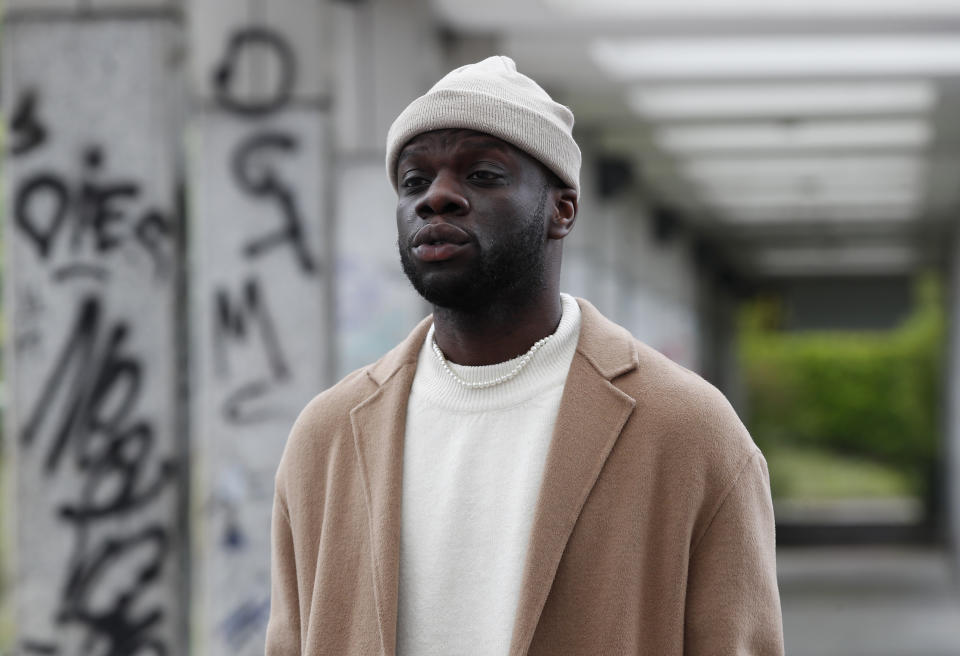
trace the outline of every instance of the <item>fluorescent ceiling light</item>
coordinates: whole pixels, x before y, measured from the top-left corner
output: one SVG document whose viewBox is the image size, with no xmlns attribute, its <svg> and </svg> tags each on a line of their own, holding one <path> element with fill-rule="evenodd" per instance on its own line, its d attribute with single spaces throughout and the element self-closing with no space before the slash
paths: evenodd
<svg viewBox="0 0 960 656">
<path fill-rule="evenodd" d="M 900 82 L 815 83 L 727 85 L 681 85 L 635 88 L 630 94 L 628 99 L 632 108 L 641 115 L 655 119 L 682 119 L 716 117 L 744 117 L 866 114 L 871 113 L 921 113 L 931 109 L 937 100 L 936 87 L 929 81 L 916 80 Z"/>
<path fill-rule="evenodd" d="M 753 78 L 758 77 L 906 75 L 957 74 L 960 70 L 960 34 L 942 34 L 882 36 L 849 34 L 822 36 L 666 38 L 603 40 L 594 43 L 590 50 L 594 60 L 603 70 L 620 79 Z"/>
<path fill-rule="evenodd" d="M 728 196 L 755 195 L 769 193 L 781 193 L 835 195 L 863 194 L 879 190 L 907 192 L 920 189 L 924 178 L 920 175 L 896 175 L 881 177 L 839 178 L 828 171 L 819 175 L 803 175 L 758 177 L 754 176 L 748 178 L 715 176 L 709 177 L 699 177 L 693 181 L 708 196 Z"/>
<path fill-rule="evenodd" d="M 915 190 L 866 190 L 853 192 L 820 194 L 782 193 L 770 193 L 732 196 L 712 195 L 707 198 L 709 203 L 724 207 L 739 208 L 815 207 L 820 206 L 834 207 L 853 206 L 876 206 L 895 205 L 903 207 L 915 205 L 919 200 L 919 193 Z"/>
<path fill-rule="evenodd" d="M 924 179 L 923 175 L 864 175 L 860 177 L 841 178 L 831 174 L 829 170 L 818 174 L 779 176 L 775 175 L 760 177 L 743 178 L 732 176 L 684 176 L 689 180 L 706 196 L 728 196 L 774 194 L 794 194 L 851 195 L 868 193 L 879 189 L 902 192 L 917 190 L 923 187 Z"/>
<path fill-rule="evenodd" d="M 847 223 L 851 222 L 866 223 L 874 223 L 879 222 L 890 223 L 914 220 L 919 212 L 916 204 L 911 203 L 906 205 L 820 206 L 790 207 L 785 206 L 776 208 L 754 207 L 721 208 L 722 217 L 726 223 L 770 224 L 777 223 L 793 225 L 816 222 Z"/>
<path fill-rule="evenodd" d="M 914 250 L 906 246 L 889 246 L 837 247 L 823 248 L 776 248 L 759 251 L 756 258 L 757 263 L 765 269 L 798 272 L 806 270 L 816 271 L 827 270 L 897 270 L 913 266 L 918 259 Z"/>
<path fill-rule="evenodd" d="M 879 156 L 830 156 L 756 157 L 705 157 L 686 160 L 680 164 L 680 169 L 686 176 L 696 179 L 708 178 L 721 179 L 756 177 L 760 179 L 769 178 L 804 177 L 823 178 L 832 176 L 846 182 L 867 181 L 891 177 L 904 178 L 922 175 L 925 169 L 924 162 L 919 156 Z"/>
<path fill-rule="evenodd" d="M 717 124 L 663 127 L 654 131 L 654 140 L 662 149 L 679 153 L 709 150 L 801 149 L 858 148 L 918 148 L 927 144 L 932 136 L 928 122 L 918 119 L 890 119 L 886 120 L 774 122 L 740 124 Z"/>
<path fill-rule="evenodd" d="M 960 7 L 955 0 L 917 0 L 911 3 L 900 0 L 640 0 L 543 0 L 546 6 L 581 16 L 656 19 L 673 19 L 694 18 L 698 19 L 725 18 L 755 19 L 772 18 L 799 18 L 834 17 L 887 18 L 954 16 L 960 14 Z"/>
</svg>

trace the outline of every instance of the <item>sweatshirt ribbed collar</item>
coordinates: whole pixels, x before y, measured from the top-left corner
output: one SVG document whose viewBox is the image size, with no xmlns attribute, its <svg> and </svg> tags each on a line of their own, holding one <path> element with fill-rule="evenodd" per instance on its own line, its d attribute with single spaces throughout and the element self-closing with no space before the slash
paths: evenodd
<svg viewBox="0 0 960 656">
<path fill-rule="evenodd" d="M 434 328 L 432 324 L 420 349 L 416 374 L 411 391 L 411 398 L 460 412 L 481 412 L 518 405 L 553 387 L 564 384 L 575 351 L 580 332 L 581 312 L 576 300 L 567 294 L 561 294 L 562 315 L 559 325 L 550 340 L 536 352 L 530 361 L 515 378 L 496 386 L 480 389 L 466 388 L 456 381 L 445 371 L 437 360 L 431 346 L 434 338 Z M 467 366 L 448 363 L 451 369 L 465 381 L 486 381 L 509 373 L 519 362 L 521 356 L 497 364 L 478 366 Z"/>
</svg>

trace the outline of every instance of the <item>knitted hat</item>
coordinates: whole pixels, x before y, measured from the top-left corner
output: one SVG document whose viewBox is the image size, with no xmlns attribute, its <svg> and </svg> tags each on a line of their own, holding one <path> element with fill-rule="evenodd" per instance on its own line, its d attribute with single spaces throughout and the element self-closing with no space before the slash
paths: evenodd
<svg viewBox="0 0 960 656">
<path fill-rule="evenodd" d="M 465 128 L 492 135 L 514 145 L 539 161 L 552 171 L 566 184 L 579 192 L 580 151 L 572 136 L 573 114 L 567 107 L 556 102 L 533 80 L 517 71 L 515 62 L 507 56 L 493 56 L 482 61 L 455 69 L 446 75 L 425 94 L 412 102 L 396 119 L 388 132 L 386 162 L 388 177 L 396 190 L 398 186 L 397 165 L 400 151 L 414 137 L 425 132 L 449 128 Z"/>
</svg>

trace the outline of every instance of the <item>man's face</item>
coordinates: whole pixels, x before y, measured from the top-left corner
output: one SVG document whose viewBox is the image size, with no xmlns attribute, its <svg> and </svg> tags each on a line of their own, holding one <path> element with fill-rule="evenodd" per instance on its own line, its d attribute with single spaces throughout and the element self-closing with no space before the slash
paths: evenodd
<svg viewBox="0 0 960 656">
<path fill-rule="evenodd" d="M 495 137 L 468 130 L 439 130 L 418 135 L 405 146 L 398 159 L 398 197 L 397 212 L 398 246 L 403 269 L 417 291 L 433 305 L 458 310 L 476 310 L 498 300 L 524 301 L 543 288 L 546 239 L 545 205 L 550 184 L 542 166 L 520 150 Z"/>
</svg>

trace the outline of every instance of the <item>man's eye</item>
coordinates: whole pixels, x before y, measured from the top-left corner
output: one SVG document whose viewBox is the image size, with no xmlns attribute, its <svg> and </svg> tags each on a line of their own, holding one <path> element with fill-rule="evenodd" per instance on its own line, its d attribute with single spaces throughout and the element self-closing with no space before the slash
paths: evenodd
<svg viewBox="0 0 960 656">
<path fill-rule="evenodd" d="M 421 186 L 429 183 L 426 179 L 420 176 L 410 176 L 403 179 L 401 186 L 405 188 L 413 188 Z"/>
<path fill-rule="evenodd" d="M 492 181 L 497 180 L 502 176 L 495 172 L 487 170 L 478 170 L 473 172 L 469 175 L 469 179 L 473 179 L 485 181 Z"/>
</svg>

